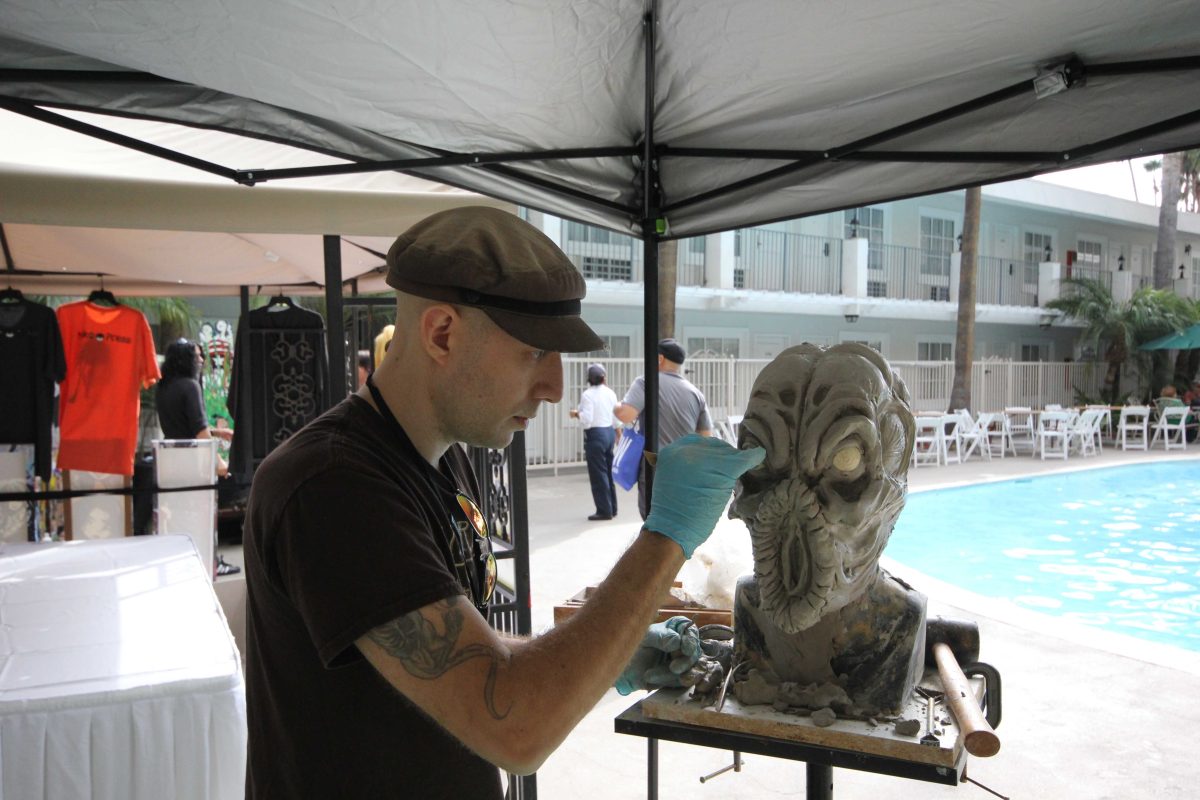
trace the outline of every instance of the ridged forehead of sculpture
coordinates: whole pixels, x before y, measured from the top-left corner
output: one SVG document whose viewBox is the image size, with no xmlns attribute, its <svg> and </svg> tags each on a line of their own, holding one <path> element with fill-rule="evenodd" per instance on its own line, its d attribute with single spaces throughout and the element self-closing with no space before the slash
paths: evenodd
<svg viewBox="0 0 1200 800">
<path fill-rule="evenodd" d="M 785 630 L 802 629 L 854 599 L 877 570 L 877 561 L 903 503 L 914 428 L 906 387 L 878 353 L 860 344 L 844 344 L 828 349 L 806 344 L 785 350 L 762 371 L 754 384 L 740 431 L 739 447 L 763 446 L 767 454 L 764 463 L 741 478 L 730 515 L 744 519 L 750 527 L 763 603 Z"/>
</svg>

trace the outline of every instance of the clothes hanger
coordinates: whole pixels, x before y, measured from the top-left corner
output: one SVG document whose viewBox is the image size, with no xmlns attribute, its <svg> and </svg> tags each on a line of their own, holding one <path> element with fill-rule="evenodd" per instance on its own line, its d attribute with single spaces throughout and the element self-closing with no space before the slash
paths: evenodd
<svg viewBox="0 0 1200 800">
<path fill-rule="evenodd" d="M 98 276 L 100 279 L 100 288 L 91 292 L 88 297 L 87 300 L 98 305 L 109 305 L 114 307 L 120 305 L 118 301 L 112 293 L 104 289 L 103 282 L 103 276 Z"/>
<path fill-rule="evenodd" d="M 268 310 L 273 311 L 281 311 L 287 308 L 296 308 L 291 298 L 282 293 L 282 287 L 278 287 L 279 293 L 269 298 L 267 305 Z"/>
<path fill-rule="evenodd" d="M 24 298 L 23 294 L 20 290 L 16 289 L 9 285 L 8 287 L 0 291 L 0 304 L 13 304 L 22 302 Z"/>
</svg>

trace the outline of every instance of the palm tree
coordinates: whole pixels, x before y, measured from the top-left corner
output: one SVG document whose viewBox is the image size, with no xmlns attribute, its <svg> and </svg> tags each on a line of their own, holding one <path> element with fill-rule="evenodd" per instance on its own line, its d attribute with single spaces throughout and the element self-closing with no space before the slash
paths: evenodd
<svg viewBox="0 0 1200 800">
<path fill-rule="evenodd" d="M 1178 205 L 1182 187 L 1181 178 L 1183 163 L 1183 153 L 1173 153 L 1162 156 L 1162 190 L 1157 237 L 1157 247 L 1154 259 L 1153 274 L 1153 284 L 1155 289 L 1166 289 L 1170 287 L 1174 271 L 1175 247 L 1178 218 Z"/>
<path fill-rule="evenodd" d="M 966 189 L 964 208 L 964 222 L 962 236 L 954 364 L 954 375 L 950 398 L 950 410 L 971 407 L 971 375 L 973 357 L 979 234 L 981 211 L 981 187 L 977 186 Z"/>
<path fill-rule="evenodd" d="M 1182 391 L 1190 388 L 1200 368 L 1200 348 L 1181 350 L 1177 353 L 1172 383 Z M 1200 322 L 1200 300 L 1191 302 L 1192 323 Z"/>
<path fill-rule="evenodd" d="M 1108 288 L 1099 281 L 1086 278 L 1066 278 L 1061 282 L 1067 294 L 1048 303 L 1047 307 L 1060 311 L 1086 324 L 1080 340 L 1102 350 L 1108 366 L 1102 392 L 1104 400 L 1111 403 L 1118 401 L 1122 366 L 1132 358 L 1136 367 L 1144 375 L 1152 371 L 1153 359 L 1137 349 L 1139 345 L 1175 330 L 1182 330 L 1190 321 L 1193 311 L 1189 302 L 1170 292 L 1147 288 L 1138 290 L 1128 302 L 1116 302 Z"/>
</svg>

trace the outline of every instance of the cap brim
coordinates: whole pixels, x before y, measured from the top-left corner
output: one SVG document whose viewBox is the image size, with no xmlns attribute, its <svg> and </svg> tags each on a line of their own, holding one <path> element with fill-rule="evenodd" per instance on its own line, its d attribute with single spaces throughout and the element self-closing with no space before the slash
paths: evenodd
<svg viewBox="0 0 1200 800">
<path fill-rule="evenodd" d="M 605 350 L 605 342 L 578 316 L 563 316 L 551 317 L 523 314 L 484 307 L 480 307 L 499 327 L 518 340 L 533 347 L 544 350 L 567 353 L 578 353 Z"/>
</svg>

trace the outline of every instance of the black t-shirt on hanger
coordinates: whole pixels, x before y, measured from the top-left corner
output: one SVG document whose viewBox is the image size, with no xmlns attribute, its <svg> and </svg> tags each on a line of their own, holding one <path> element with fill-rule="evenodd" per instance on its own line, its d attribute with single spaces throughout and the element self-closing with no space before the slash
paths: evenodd
<svg viewBox="0 0 1200 800">
<path fill-rule="evenodd" d="M 55 408 L 54 386 L 65 379 L 66 367 L 61 336 L 56 315 L 52 309 L 22 298 L 15 302 L 0 302 L 0 364 L 4 364 L 4 380 L 0 381 L 0 444 L 35 444 L 35 472 L 43 480 L 49 480 L 51 475 L 51 429 Z"/>
</svg>

